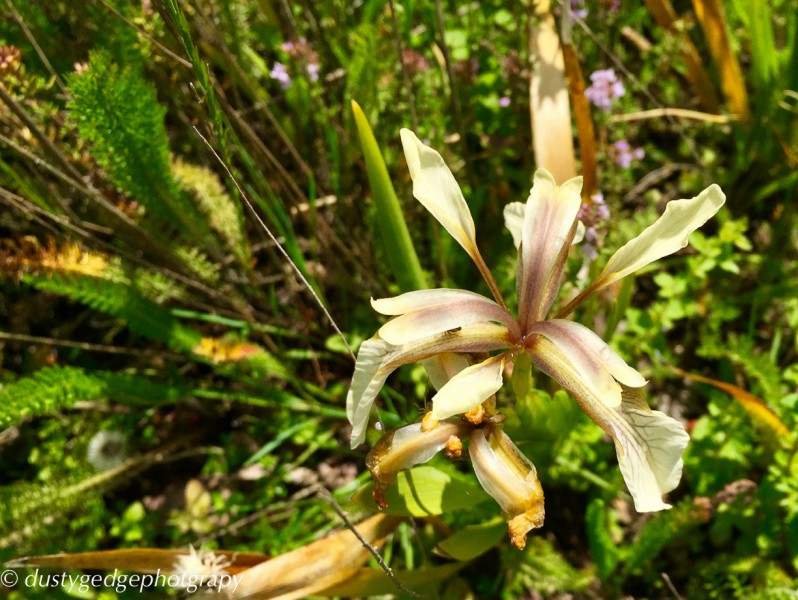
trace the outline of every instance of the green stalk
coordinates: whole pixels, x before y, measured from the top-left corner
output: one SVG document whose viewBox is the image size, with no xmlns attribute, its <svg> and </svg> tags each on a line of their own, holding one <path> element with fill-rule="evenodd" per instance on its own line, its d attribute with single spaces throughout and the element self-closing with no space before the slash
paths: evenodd
<svg viewBox="0 0 798 600">
<path fill-rule="evenodd" d="M 382 156 L 371 128 L 360 106 L 353 99 L 352 107 L 366 166 L 370 186 L 376 207 L 376 218 L 377 240 L 399 286 L 403 292 L 418 289 L 424 289 L 428 286 L 415 250 L 397 197 Z"/>
</svg>

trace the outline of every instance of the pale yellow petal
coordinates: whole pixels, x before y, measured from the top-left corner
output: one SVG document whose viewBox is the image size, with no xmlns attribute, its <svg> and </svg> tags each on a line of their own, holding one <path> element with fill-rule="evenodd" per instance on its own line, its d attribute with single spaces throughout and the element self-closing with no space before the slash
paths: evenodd
<svg viewBox="0 0 798 600">
<path fill-rule="evenodd" d="M 364 341 L 358 352 L 353 380 L 346 400 L 347 416 L 353 428 L 351 442 L 353 448 L 365 441 L 366 430 L 374 400 L 390 374 L 400 366 L 429 358 L 439 353 L 456 352 L 464 353 L 483 352 L 508 348 L 513 344 L 513 339 L 506 326 L 482 323 L 463 327 L 455 332 L 445 332 L 398 346 L 393 345 L 377 337 Z"/>
<path fill-rule="evenodd" d="M 689 235 L 704 224 L 719 211 L 725 202 L 725 195 L 719 186 L 713 184 L 692 199 L 675 200 L 668 203 L 662 216 L 638 236 L 625 244 L 610 258 L 606 266 L 590 289 L 596 291 L 630 274 L 659 259 L 678 251 L 687 245 Z"/>
<path fill-rule="evenodd" d="M 681 457 L 690 437 L 679 422 L 659 411 L 652 411 L 645 402 L 641 390 L 625 390 L 623 404 L 615 417 L 607 421 L 610 435 L 615 439 L 620 469 L 638 512 L 648 512 L 666 509 L 671 507 L 662 501 L 662 495 L 674 489 L 678 484 L 682 474 L 683 462 Z"/>
<path fill-rule="evenodd" d="M 525 204 L 520 202 L 512 202 L 505 205 L 503 212 L 505 225 L 508 230 L 511 234 L 515 248 L 518 249 L 521 243 L 525 210 Z"/>
<path fill-rule="evenodd" d="M 444 422 L 430 430 L 424 430 L 421 423 L 415 423 L 387 433 L 374 447 L 368 455 L 366 463 L 369 470 L 374 478 L 381 483 L 388 484 L 393 482 L 398 471 L 409 469 L 415 466 L 429 461 L 435 454 L 444 449 L 452 436 L 458 437 L 466 435 L 468 428 L 464 421 L 454 423 Z"/>
<path fill-rule="evenodd" d="M 584 239 L 586 231 L 586 226 L 580 219 L 577 223 L 577 227 L 575 235 L 571 245 L 580 244 Z"/>
<path fill-rule="evenodd" d="M 394 347 L 378 337 L 363 341 L 358 352 L 352 383 L 347 395 L 346 406 L 348 420 L 352 426 L 352 431 L 350 443 L 353 449 L 365 441 L 366 431 L 373 402 L 392 370 L 381 370 L 385 359 Z"/>
<path fill-rule="evenodd" d="M 476 252 L 475 228 L 472 216 L 459 186 L 450 170 L 439 153 L 422 143 L 414 133 L 407 129 L 401 129 L 400 134 L 407 163 L 413 183 L 413 193 L 416 198 L 441 224 L 470 255 L 474 256 Z"/>
<path fill-rule="evenodd" d="M 458 414 L 462 414 L 476 407 L 493 395 L 502 387 L 503 381 L 502 375 L 504 366 L 504 356 L 498 356 L 467 368 L 460 372 L 449 380 L 432 399 L 432 417 L 438 420 L 442 420 Z"/>
<path fill-rule="evenodd" d="M 470 363 L 465 355 L 450 352 L 438 354 L 421 362 L 433 386 L 436 390 L 440 390 L 450 379 L 463 370 L 468 367 Z"/>
<path fill-rule="evenodd" d="M 469 452 L 474 470 L 483 489 L 499 504 L 508 523 L 512 543 L 520 550 L 524 547 L 528 532 L 543 525 L 545 516 L 543 491 L 534 466 L 519 450 L 501 429 L 493 427 L 475 429 L 471 434 Z"/>
</svg>

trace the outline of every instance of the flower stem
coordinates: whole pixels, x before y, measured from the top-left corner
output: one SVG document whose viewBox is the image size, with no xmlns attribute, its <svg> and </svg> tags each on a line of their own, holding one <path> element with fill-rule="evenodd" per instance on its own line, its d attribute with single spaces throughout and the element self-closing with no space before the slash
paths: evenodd
<svg viewBox="0 0 798 600">
<path fill-rule="evenodd" d="M 490 290 L 493 296 L 497 302 L 502 308 L 507 309 L 506 304 L 495 280 L 491 272 L 484 261 L 478 249 L 475 247 L 475 256 L 473 256 L 474 261 Z"/>
</svg>

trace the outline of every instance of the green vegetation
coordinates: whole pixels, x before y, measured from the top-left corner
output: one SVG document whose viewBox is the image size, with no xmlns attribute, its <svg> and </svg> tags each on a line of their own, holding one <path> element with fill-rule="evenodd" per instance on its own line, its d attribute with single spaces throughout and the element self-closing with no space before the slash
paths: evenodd
<svg viewBox="0 0 798 600">
<path fill-rule="evenodd" d="M 135 598 L 139 590 L 26 587 L 22 579 L 33 572 L 178 571 L 175 550 L 208 549 L 228 573 L 259 573 L 257 597 L 278 597 L 278 574 L 302 596 L 421 595 L 445 598 L 792 598 L 798 594 L 798 15 L 789 1 L 574 0 L 567 6 L 492 0 L 472 2 L 204 0 L 93 0 L 89 2 L 4 0 L 0 33 L 0 561 L 12 565 L 20 579 L 10 598 Z M 561 387 L 518 357 L 497 396 L 503 429 L 534 464 L 545 495 L 545 525 L 531 532 L 523 551 L 512 546 L 498 505 L 484 492 L 468 462 L 440 456 L 397 477 L 387 488 L 385 518 L 378 518 L 363 445 L 351 451 L 346 401 L 358 348 L 383 322 L 368 301 L 416 289 L 443 286 L 502 296 L 516 313 L 516 253 L 502 213 L 507 203 L 525 201 L 538 167 L 586 177 L 581 212 L 587 236 L 570 251 L 554 315 L 593 281 L 613 252 L 656 220 L 669 200 L 692 197 L 714 182 L 726 192 L 726 204 L 682 250 L 595 294 L 573 313 L 646 378 L 649 406 L 679 420 L 690 434 L 681 482 L 666 498 L 671 510 L 638 514 L 617 465 L 613 444 Z M 408 127 L 443 156 L 463 190 L 496 291 L 443 227 L 415 200 L 398 132 Z M 366 436 L 369 448 L 388 430 L 420 421 L 436 392 L 422 365 L 399 367 L 379 393 Z M 382 564 L 345 531 L 339 507 L 381 556 Z M 308 557 L 327 556 L 316 564 L 330 580 L 302 581 Z M 144 590 L 156 597 L 182 597 L 183 591 L 165 586 Z M 99 552 L 58 563 L 44 555 Z M 573 124 L 570 137 L 556 127 L 560 117 Z"/>
</svg>

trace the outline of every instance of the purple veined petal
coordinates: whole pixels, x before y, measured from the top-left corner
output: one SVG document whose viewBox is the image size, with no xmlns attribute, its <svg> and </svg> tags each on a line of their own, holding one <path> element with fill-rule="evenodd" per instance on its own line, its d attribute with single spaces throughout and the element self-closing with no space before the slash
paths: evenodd
<svg viewBox="0 0 798 600">
<path fill-rule="evenodd" d="M 584 389 L 589 396 L 598 400 L 608 407 L 618 407 L 621 402 L 621 387 L 604 365 L 600 357 L 587 349 L 576 346 L 572 337 L 553 328 L 541 330 L 542 323 L 537 323 L 535 332 L 528 337 L 528 352 L 537 367 L 567 390 Z"/>
<path fill-rule="evenodd" d="M 433 386 L 436 390 L 440 390 L 449 380 L 470 365 L 468 358 L 462 354 L 448 352 L 439 354 L 423 360 L 421 362 Z"/>
<path fill-rule="evenodd" d="M 422 143 L 414 133 L 407 129 L 401 129 L 400 134 L 405 156 L 413 183 L 413 195 L 441 224 L 464 249 L 476 260 L 477 252 L 474 222 L 461 190 L 449 168 L 439 153 Z"/>
<path fill-rule="evenodd" d="M 520 202 L 509 202 L 505 207 L 503 211 L 505 226 L 511 234 L 515 248 L 518 249 L 521 243 L 525 211 L 525 204 Z M 583 240 L 585 232 L 585 224 L 580 220 L 577 224 L 577 230 L 571 245 L 580 243 Z"/>
<path fill-rule="evenodd" d="M 505 326 L 490 324 L 476 324 L 463 327 L 457 331 L 438 334 L 400 346 L 395 346 L 377 337 L 364 341 L 358 352 L 353 379 L 347 397 L 347 416 L 352 426 L 351 445 L 353 449 L 364 442 L 370 414 L 375 399 L 387 378 L 394 370 L 403 365 L 423 360 L 440 353 L 453 352 L 467 353 L 476 352 L 487 352 L 511 347 L 514 342 L 509 330 Z"/>
<path fill-rule="evenodd" d="M 499 355 L 475 365 L 470 366 L 461 371 L 449 380 L 432 399 L 432 418 L 442 420 L 459 414 L 463 414 L 477 407 L 497 392 L 503 385 L 503 372 L 505 361 L 504 355 Z"/>
<path fill-rule="evenodd" d="M 420 339 L 476 323 L 499 322 L 507 326 L 516 338 L 520 338 L 521 334 L 516 321 L 509 312 L 490 300 L 480 295 L 461 296 L 452 294 L 443 294 L 444 297 L 453 296 L 451 301 L 428 306 L 393 318 L 380 328 L 378 334 L 381 338 L 394 345 L 401 345 Z M 429 290 L 421 293 L 427 294 L 431 292 L 444 290 Z"/>
<path fill-rule="evenodd" d="M 619 386 L 621 402 L 616 403 L 614 396 L 610 402 L 602 395 L 596 381 L 575 371 L 573 365 L 565 360 L 553 343 L 541 336 L 530 351 L 536 365 L 568 390 L 586 414 L 614 440 L 620 468 L 634 501 L 636 510 L 643 512 L 663 510 L 671 507 L 662 501 L 662 495 L 670 491 L 678 484 L 682 468 L 682 453 L 689 439 L 680 423 L 658 411 L 651 411 L 643 398 L 642 389 Z"/>
<path fill-rule="evenodd" d="M 539 333 L 545 336 L 557 346 L 566 357 L 574 357 L 574 361 L 581 360 L 576 358 L 580 355 L 593 355 L 585 359 L 590 362 L 596 362 L 611 375 L 614 379 L 628 387 L 635 388 L 645 386 L 647 382 L 638 371 L 631 367 L 595 333 L 588 328 L 576 322 L 560 319 L 556 319 L 538 323 L 532 328 L 531 333 Z"/>
<path fill-rule="evenodd" d="M 447 288 L 411 291 L 394 297 L 371 300 L 372 307 L 380 314 L 394 316 L 461 301 L 480 301 L 497 306 L 495 302 L 479 294 L 466 290 Z"/>
<path fill-rule="evenodd" d="M 385 357 L 385 368 L 395 368 L 402 365 L 423 360 L 441 353 L 454 352 L 464 354 L 508 349 L 514 345 L 515 341 L 509 331 L 505 326 L 489 323 L 480 323 L 466 326 L 454 331 L 448 331 L 415 341 L 397 347 Z"/>
<path fill-rule="evenodd" d="M 544 169 L 539 169 L 535 175 L 533 186 L 526 204 L 525 210 L 519 266 L 518 292 L 519 304 L 519 322 L 523 330 L 530 324 L 543 318 L 548 311 L 558 285 L 564 264 L 563 252 L 567 252 L 575 233 L 574 225 L 581 203 L 582 177 L 573 178 L 558 187 L 550 173 Z"/>
</svg>

